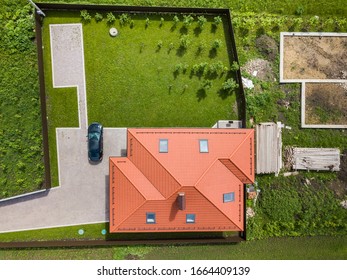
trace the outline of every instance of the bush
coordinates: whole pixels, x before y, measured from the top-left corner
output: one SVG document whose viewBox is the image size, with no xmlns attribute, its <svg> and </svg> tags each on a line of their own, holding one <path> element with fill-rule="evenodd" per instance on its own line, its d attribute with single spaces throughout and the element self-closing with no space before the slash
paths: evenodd
<svg viewBox="0 0 347 280">
<path fill-rule="evenodd" d="M 87 10 L 82 10 L 80 13 L 81 18 L 82 16 L 83 21 L 88 22 L 92 19 L 91 15 L 89 14 Z"/>
<path fill-rule="evenodd" d="M 230 68 L 231 71 L 235 71 L 239 70 L 240 66 L 239 68 L 239 64 L 235 61 L 234 61 Z"/>
<path fill-rule="evenodd" d="M 179 17 L 176 15 L 173 17 L 174 27 L 176 27 L 177 25 L 180 21 Z"/>
<path fill-rule="evenodd" d="M 220 39 L 216 39 L 212 44 L 212 48 L 216 50 L 222 46 L 222 41 Z"/>
<path fill-rule="evenodd" d="M 103 20 L 103 15 L 99 13 L 97 13 L 96 12 L 95 17 L 96 22 L 99 22 Z"/>
<path fill-rule="evenodd" d="M 203 28 L 207 21 L 207 19 L 203 16 L 199 16 L 198 19 L 198 24 L 201 29 Z"/>
<path fill-rule="evenodd" d="M 222 18 L 220 16 L 216 16 L 215 18 L 214 16 L 214 25 L 217 26 L 221 23 L 222 23 Z"/>
<path fill-rule="evenodd" d="M 187 35 L 182 35 L 180 39 L 180 46 L 181 48 L 186 49 L 188 48 L 191 42 L 189 36 Z"/>
<path fill-rule="evenodd" d="M 160 19 L 160 25 L 158 26 L 162 27 L 164 23 L 165 20 L 162 16 Z"/>
<path fill-rule="evenodd" d="M 240 86 L 234 81 L 235 80 L 231 78 L 227 80 L 222 84 L 222 86 L 223 90 L 228 91 L 233 91 L 233 90 L 238 88 Z"/>
<path fill-rule="evenodd" d="M 123 26 L 127 24 L 131 21 L 131 17 L 127 14 L 124 13 L 120 15 L 119 18 L 120 25 Z"/>
<path fill-rule="evenodd" d="M 191 15 L 184 15 L 183 18 L 183 23 L 186 28 L 190 26 L 193 22 L 194 21 L 194 17 Z"/>
<path fill-rule="evenodd" d="M 146 18 L 145 23 L 145 27 L 147 28 L 150 24 L 150 19 L 148 18 Z"/>
<path fill-rule="evenodd" d="M 110 12 L 107 14 L 107 18 L 106 19 L 107 23 L 111 24 L 115 22 L 116 18 L 112 12 Z"/>
<path fill-rule="evenodd" d="M 213 84 L 211 80 L 207 79 L 208 80 L 204 80 L 202 83 L 202 88 L 206 89 L 207 90 L 211 88 Z"/>
<path fill-rule="evenodd" d="M 160 49 L 161 49 L 163 45 L 163 41 L 161 40 L 159 40 L 157 44 L 157 48 Z"/>
</svg>

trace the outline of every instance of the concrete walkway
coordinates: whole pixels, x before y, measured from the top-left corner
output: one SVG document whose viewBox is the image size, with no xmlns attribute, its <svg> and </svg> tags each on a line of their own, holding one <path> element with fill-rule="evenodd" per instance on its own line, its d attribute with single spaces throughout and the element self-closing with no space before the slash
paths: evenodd
<svg viewBox="0 0 347 280">
<path fill-rule="evenodd" d="M 108 160 L 109 156 L 119 156 L 124 155 L 126 148 L 126 128 L 104 128 L 104 160 L 97 164 L 89 164 L 87 150 L 87 128 L 88 120 L 87 115 L 86 92 L 83 49 L 83 37 L 81 24 L 68 24 L 66 25 L 50 25 L 52 57 L 53 83 L 55 87 L 77 87 L 79 115 L 79 128 L 60 128 L 56 129 L 57 137 L 57 143 L 60 186 L 47 191 L 0 202 L 0 232 L 4 232 L 82 224 L 104 222 L 109 220 L 108 211 Z"/>
</svg>

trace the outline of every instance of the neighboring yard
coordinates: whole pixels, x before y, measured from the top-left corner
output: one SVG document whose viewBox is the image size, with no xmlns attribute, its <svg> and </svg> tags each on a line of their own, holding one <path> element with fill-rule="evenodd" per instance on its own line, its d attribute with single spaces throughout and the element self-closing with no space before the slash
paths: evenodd
<svg viewBox="0 0 347 280">
<path fill-rule="evenodd" d="M 346 67 L 347 63 L 347 36 L 337 37 L 339 36 L 298 36 L 300 35 L 293 36 L 284 36 L 284 45 L 283 57 L 284 62 L 283 77 L 285 79 L 347 79 L 347 71 Z"/>
<path fill-rule="evenodd" d="M 305 90 L 306 105 L 305 106 L 306 111 L 305 112 L 306 116 L 305 120 L 306 124 L 328 124 L 347 125 L 347 82 L 345 83 L 306 83 Z"/>
</svg>

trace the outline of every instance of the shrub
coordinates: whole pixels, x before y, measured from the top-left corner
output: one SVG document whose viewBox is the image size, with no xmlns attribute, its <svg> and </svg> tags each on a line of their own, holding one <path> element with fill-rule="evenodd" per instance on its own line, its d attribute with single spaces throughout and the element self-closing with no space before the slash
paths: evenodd
<svg viewBox="0 0 347 280">
<path fill-rule="evenodd" d="M 183 66 L 180 62 L 178 65 L 177 63 L 174 67 L 174 72 L 178 74 L 181 70 L 183 67 Z"/>
<path fill-rule="evenodd" d="M 111 24 L 115 22 L 116 18 L 112 12 L 110 12 L 107 14 L 107 18 L 106 19 L 107 23 Z"/>
<path fill-rule="evenodd" d="M 188 64 L 184 64 L 182 68 L 184 74 L 185 72 L 186 74 L 187 69 L 188 71 L 189 65 Z"/>
<path fill-rule="evenodd" d="M 187 49 L 191 42 L 189 36 L 187 35 L 182 35 L 180 39 L 180 45 L 183 49 Z"/>
<path fill-rule="evenodd" d="M 222 23 L 222 18 L 220 16 L 216 16 L 215 18 L 214 16 L 214 25 L 217 26 L 221 23 Z"/>
<path fill-rule="evenodd" d="M 130 22 L 130 28 L 133 28 L 134 26 L 134 21 L 132 19 Z"/>
<path fill-rule="evenodd" d="M 206 45 L 205 41 L 201 41 L 198 47 L 198 53 L 200 54 L 201 53 L 206 49 Z"/>
<path fill-rule="evenodd" d="M 207 21 L 207 19 L 203 16 L 199 16 L 198 19 L 198 23 L 200 28 L 202 29 L 206 23 Z"/>
<path fill-rule="evenodd" d="M 222 45 L 222 41 L 220 39 L 216 39 L 212 44 L 212 48 L 216 50 L 217 49 L 221 47 Z"/>
<path fill-rule="evenodd" d="M 174 49 L 174 43 L 171 42 L 168 47 L 170 52 L 172 50 Z"/>
<path fill-rule="evenodd" d="M 176 15 L 173 17 L 174 26 L 176 27 L 177 25 L 180 21 L 179 17 Z"/>
<path fill-rule="evenodd" d="M 91 16 L 88 12 L 87 10 L 83 10 L 80 12 L 81 18 L 82 16 L 83 21 L 88 22 L 90 21 L 92 17 Z"/>
<path fill-rule="evenodd" d="M 164 21 L 165 21 L 163 17 L 161 17 L 160 20 L 160 27 L 162 27 L 164 23 Z"/>
<path fill-rule="evenodd" d="M 227 80 L 222 84 L 223 91 L 224 90 L 231 91 L 239 87 L 239 85 L 231 78 Z"/>
<path fill-rule="evenodd" d="M 96 22 L 98 22 L 102 21 L 103 17 L 103 15 L 99 13 L 97 13 L 96 12 L 95 17 Z"/>
<path fill-rule="evenodd" d="M 185 27 L 189 27 L 192 23 L 194 20 L 193 16 L 191 15 L 184 15 L 183 18 L 183 23 Z"/>
<path fill-rule="evenodd" d="M 145 23 L 145 27 L 147 28 L 150 24 L 150 19 L 148 18 L 146 18 Z"/>
<path fill-rule="evenodd" d="M 235 61 L 234 61 L 231 66 L 230 69 L 232 71 L 236 71 L 240 69 L 238 68 L 240 68 L 238 63 Z"/>
<path fill-rule="evenodd" d="M 127 14 L 124 13 L 119 16 L 120 25 L 122 26 L 127 24 L 131 21 L 131 17 Z"/>
<path fill-rule="evenodd" d="M 207 79 L 206 81 L 205 79 L 202 83 L 202 87 L 207 90 L 211 88 L 213 84 L 211 80 Z"/>
<path fill-rule="evenodd" d="M 160 49 L 161 49 L 163 45 L 163 41 L 161 40 L 159 40 L 157 44 L 157 48 Z"/>
<path fill-rule="evenodd" d="M 296 15 L 301 16 L 304 12 L 304 7 L 300 5 L 301 6 L 298 6 L 295 12 Z"/>
</svg>

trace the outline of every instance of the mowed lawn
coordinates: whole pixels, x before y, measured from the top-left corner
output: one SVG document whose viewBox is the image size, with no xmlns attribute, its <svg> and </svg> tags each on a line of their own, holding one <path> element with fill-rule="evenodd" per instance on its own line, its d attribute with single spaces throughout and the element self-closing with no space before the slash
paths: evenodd
<svg viewBox="0 0 347 280">
<path fill-rule="evenodd" d="M 235 94 L 228 94 L 221 91 L 223 82 L 230 77 L 230 73 L 224 72 L 213 75 L 209 75 L 206 70 L 214 64 L 221 62 L 224 67 L 230 68 L 230 59 L 228 55 L 226 29 L 226 25 L 220 24 L 217 28 L 213 28 L 213 16 L 205 17 L 208 21 L 201 30 L 196 19 L 187 29 L 182 26 L 183 15 L 177 15 L 181 20 L 174 29 L 172 20 L 175 15 L 131 15 L 132 22 L 122 26 L 118 19 L 119 15 L 115 14 L 118 20 L 113 24 L 109 26 L 105 20 L 96 23 L 93 18 L 90 23 L 84 25 L 84 38 L 89 122 L 98 121 L 109 127 L 210 127 L 219 119 L 238 119 Z M 192 73 L 193 64 L 207 63 L 205 74 L 197 75 Z M 180 47 L 181 36 L 187 36 L 188 44 L 186 51 Z M 116 38 L 109 35 L 110 26 L 118 28 L 119 34 Z M 215 40 L 221 40 L 221 45 L 216 51 L 212 51 L 212 45 Z M 210 88 L 203 87 L 207 79 L 210 84 Z M 199 47 L 202 43 L 204 49 L 199 54 Z M 146 18 L 150 23 L 146 26 Z"/>
</svg>

